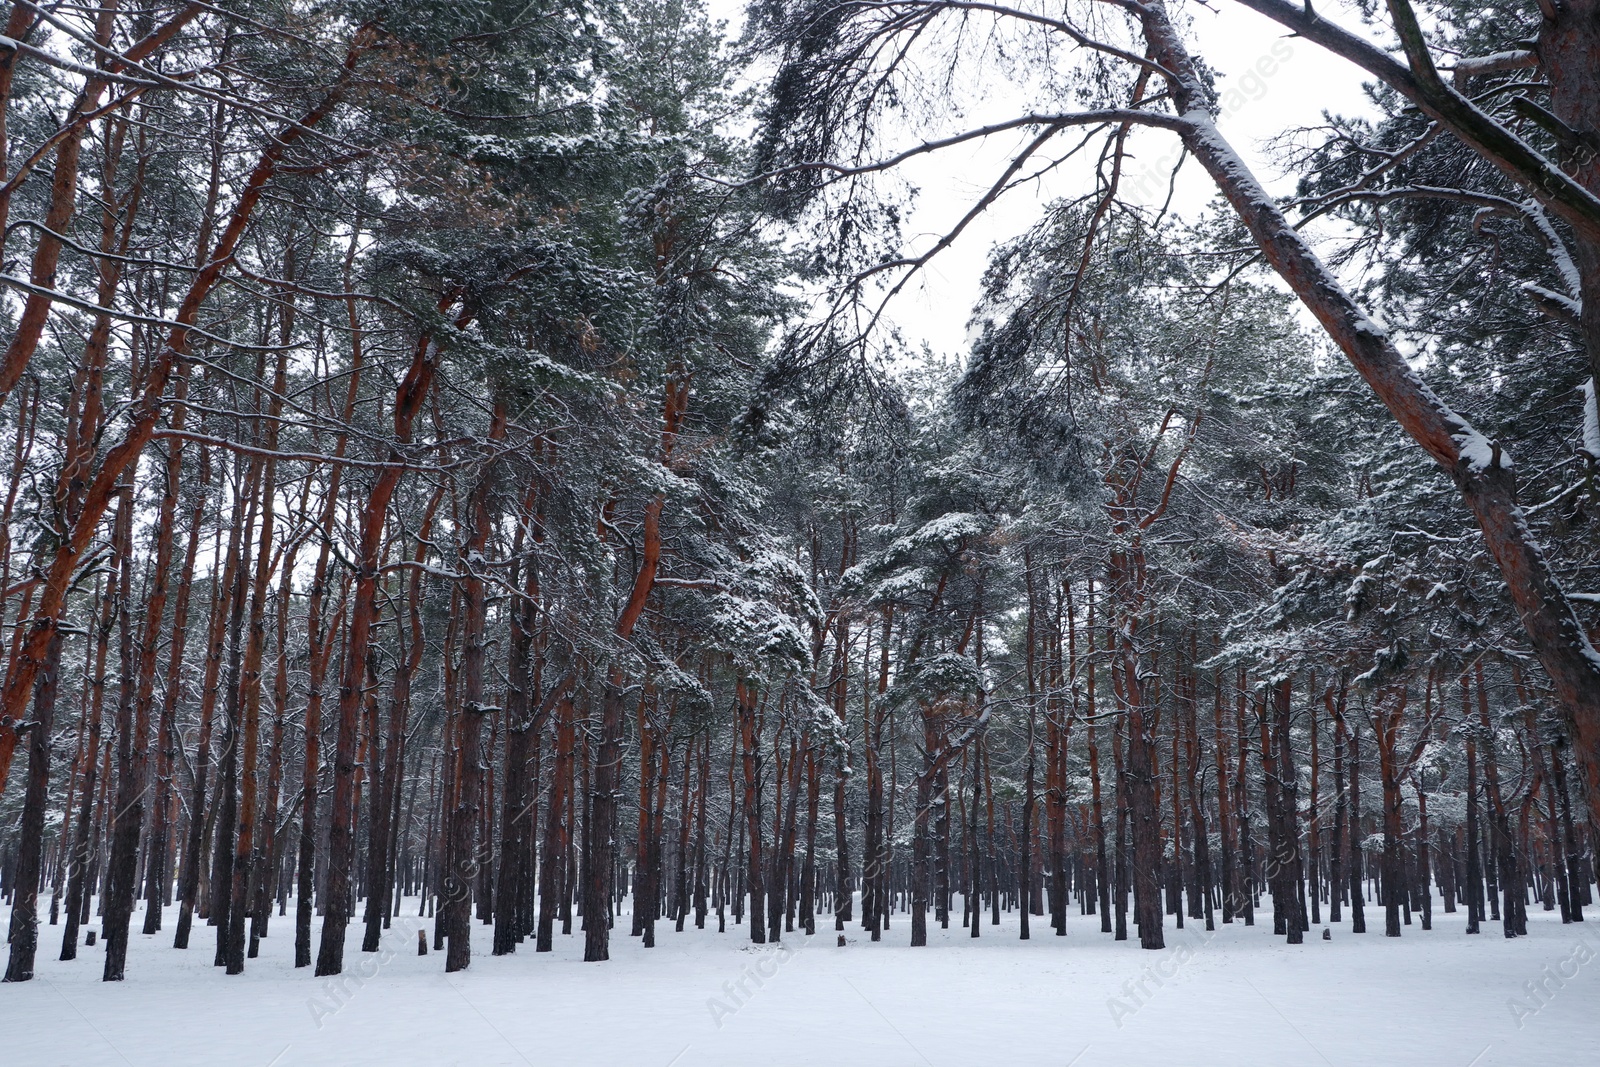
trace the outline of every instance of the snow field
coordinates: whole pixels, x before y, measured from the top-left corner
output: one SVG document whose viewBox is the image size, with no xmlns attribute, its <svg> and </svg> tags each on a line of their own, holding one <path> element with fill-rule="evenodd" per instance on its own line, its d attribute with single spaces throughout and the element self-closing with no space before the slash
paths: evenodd
<svg viewBox="0 0 1600 1067">
<path fill-rule="evenodd" d="M 188 952 L 171 949 L 171 930 L 143 937 L 136 912 L 126 982 L 103 984 L 101 947 L 81 948 L 77 961 L 58 962 L 61 927 L 42 926 L 39 963 L 32 983 L 0 986 L 0 1066 L 394 1064 L 645 1066 L 826 1064 L 925 1067 L 1013 1064 L 1095 1067 L 1404 1064 L 1408 1067 L 1469 1067 L 1600 1064 L 1600 922 L 1568 926 L 1533 906 L 1528 937 L 1507 942 L 1494 922 L 1476 937 L 1464 935 L 1465 914 L 1435 911 L 1433 932 L 1410 926 L 1400 940 L 1383 938 L 1381 909 L 1368 906 L 1369 933 L 1352 936 L 1346 922 L 1291 948 L 1266 925 L 1167 928 L 1168 949 L 1151 953 L 1099 933 L 1099 918 L 1071 914 L 1066 938 L 1035 917 L 1032 941 L 1018 941 L 1014 912 L 973 940 L 956 917 L 948 931 L 931 922 L 927 948 L 908 948 L 909 923 L 902 914 L 876 945 L 853 923 L 840 949 L 830 916 L 819 916 L 817 935 L 787 934 L 781 946 L 752 946 L 743 927 L 678 933 L 658 922 L 657 948 L 645 950 L 619 917 L 608 964 L 583 965 L 581 936 L 557 937 L 553 954 L 534 954 L 530 940 L 509 957 L 491 957 L 489 929 L 475 923 L 471 969 L 447 977 L 441 953 L 416 956 L 416 929 L 433 930 L 410 900 L 376 954 L 361 954 L 359 922 L 351 931 L 344 976 L 320 979 L 293 967 L 292 904 L 239 977 L 212 967 L 215 929 L 198 925 Z"/>
</svg>

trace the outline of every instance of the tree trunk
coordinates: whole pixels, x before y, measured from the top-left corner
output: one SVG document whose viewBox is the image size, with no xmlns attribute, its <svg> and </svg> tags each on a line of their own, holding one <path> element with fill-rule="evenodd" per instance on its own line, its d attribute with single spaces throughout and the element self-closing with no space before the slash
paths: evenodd
<svg viewBox="0 0 1600 1067">
<path fill-rule="evenodd" d="M 736 682 L 736 710 L 740 741 L 743 781 L 743 807 L 748 835 L 746 864 L 747 886 L 750 914 L 750 938 L 753 943 L 762 944 L 766 942 L 764 919 L 765 910 L 765 885 L 762 840 L 760 770 L 760 738 L 757 714 L 755 683 L 749 679 L 739 678 Z"/>
<path fill-rule="evenodd" d="M 119 579 L 116 585 L 120 682 L 115 724 L 118 779 L 108 870 L 107 898 L 103 903 L 105 940 L 104 981 L 120 981 L 124 978 L 129 928 L 136 890 L 137 850 L 142 823 L 148 716 L 136 723 L 135 708 L 137 695 L 132 630 L 132 537 L 134 496 L 132 486 L 127 484 L 120 495 L 115 522 L 115 550 Z"/>
<path fill-rule="evenodd" d="M 1209 173 L 1272 266 L 1316 318 L 1400 424 L 1453 479 L 1468 509 L 1473 512 L 1535 653 L 1549 678 L 1582 760 L 1590 809 L 1600 811 L 1600 659 L 1556 578 L 1517 501 L 1516 482 L 1509 460 L 1471 424 L 1450 409 L 1418 378 L 1387 333 L 1362 311 L 1220 134 L 1211 113 L 1210 100 L 1161 0 L 1140 8 L 1145 36 L 1178 108 L 1183 143 Z M 1592 43 L 1593 29 L 1586 24 L 1580 53 Z"/>
<path fill-rule="evenodd" d="M 156 736 L 158 751 L 155 782 L 154 814 L 150 843 L 151 870 L 148 875 L 147 908 L 143 932 L 152 935 L 160 929 L 163 907 L 171 881 L 168 858 L 171 811 L 174 797 L 174 767 L 180 742 L 176 726 L 177 707 L 183 688 L 183 659 L 186 643 L 190 600 L 209 484 L 210 462 L 207 449 L 202 445 L 200 452 L 200 478 L 174 604 L 165 691 Z M 176 480 L 169 465 L 168 493 L 175 497 L 177 490 Z M 186 375 L 179 382 L 180 398 L 185 393 Z M 172 446 L 175 455 L 179 444 L 174 439 Z"/>
<path fill-rule="evenodd" d="M 9 930 L 9 957 L 4 982 L 28 981 L 33 977 L 38 935 L 37 897 L 42 867 L 43 835 L 48 797 L 49 765 L 55 706 L 61 659 L 62 634 L 58 628 L 53 633 L 43 668 L 36 676 L 34 715 L 28 730 L 28 774 L 13 877 L 12 909 Z"/>
<path fill-rule="evenodd" d="M 349 877 L 353 846 L 353 812 L 356 735 L 368 665 L 372 626 L 376 612 L 376 593 L 381 540 L 389 504 L 403 470 L 402 446 L 411 440 L 413 424 L 431 388 L 438 353 L 431 337 L 425 336 L 418 340 L 408 369 L 397 391 L 393 417 L 394 434 L 389 462 L 376 479 L 361 514 L 361 531 L 354 587 L 339 694 L 325 915 L 316 969 L 317 976 L 341 973 L 347 924 L 353 913 Z M 458 316 L 457 325 L 464 327 L 466 316 Z"/>
<path fill-rule="evenodd" d="M 41 669 L 54 632 L 59 628 L 74 574 L 129 466 L 134 463 L 152 438 L 166 401 L 166 391 L 176 364 L 188 355 L 191 331 L 201 309 L 229 265 L 263 195 L 290 148 L 338 107 L 361 56 L 376 42 L 375 29 L 364 25 L 353 34 L 339 78 L 325 96 L 300 118 L 277 131 L 244 182 L 238 200 L 209 257 L 195 273 L 174 315 L 166 340 L 145 368 L 140 393 L 126 408 L 127 429 L 119 442 L 101 454 L 68 529 L 41 567 L 40 596 L 34 619 L 0 690 L 0 722 L 15 721 L 32 692 L 34 675 Z M 13 732 L 0 729 L 0 791 L 4 787 L 10 764 Z M 202 5 L 189 5 L 184 11 L 196 15 Z"/>
</svg>

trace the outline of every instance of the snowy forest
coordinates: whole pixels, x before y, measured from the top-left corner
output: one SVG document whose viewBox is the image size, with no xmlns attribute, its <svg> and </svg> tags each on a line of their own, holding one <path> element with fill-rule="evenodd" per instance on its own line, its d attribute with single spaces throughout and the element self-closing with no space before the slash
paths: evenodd
<svg viewBox="0 0 1600 1067">
<path fill-rule="evenodd" d="M 1600 410 L 1600 14 L 1594 2 L 1218 0 L 1273 44 L 1243 81 L 1208 60 L 1204 5 L 1157 0 L 754 0 L 747 9 L 692 0 L 99 0 L 98 5 L 14 0 L 0 42 L 0 870 L 9 938 L 0 1005 L 0 1063 L 315 1063 L 1082 1062 L 1592 1063 L 1595 852 L 1600 830 Z M 1282 128 L 1265 148 L 1229 140 L 1231 96 L 1263 78 L 1318 108 L 1293 46 L 1365 82 L 1363 111 Z M 951 257 L 977 258 L 964 335 L 926 337 L 914 294 Z M 914 206 L 929 173 L 965 176 L 935 233 Z M 1019 224 L 972 239 L 1005 203 Z M 1369 1027 L 1407 1009 L 1403 1034 Z"/>
</svg>

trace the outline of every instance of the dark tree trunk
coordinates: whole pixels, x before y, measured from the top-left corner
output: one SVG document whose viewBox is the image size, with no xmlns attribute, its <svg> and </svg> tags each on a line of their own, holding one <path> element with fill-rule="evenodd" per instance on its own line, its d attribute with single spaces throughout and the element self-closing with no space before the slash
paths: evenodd
<svg viewBox="0 0 1600 1067">
<path fill-rule="evenodd" d="M 9 930 L 9 957 L 4 982 L 29 981 L 33 976 L 38 937 L 37 896 L 42 871 L 43 839 L 49 783 L 51 743 L 63 637 L 58 628 L 53 634 L 43 667 L 36 676 L 33 716 L 28 731 L 28 773 L 12 883 L 12 909 Z"/>
<path fill-rule="evenodd" d="M 1301 945 L 1307 925 L 1303 895 L 1304 883 L 1304 862 L 1300 847 L 1298 821 L 1298 780 L 1290 742 L 1292 681 L 1286 678 L 1276 687 L 1274 705 L 1274 740 L 1276 747 L 1275 769 L 1278 776 L 1279 816 L 1281 822 L 1278 864 L 1281 868 L 1287 943 Z"/>
<path fill-rule="evenodd" d="M 1348 731 L 1349 754 L 1350 808 L 1349 886 L 1352 933 L 1366 933 L 1366 925 L 1364 912 L 1363 877 L 1365 863 L 1360 785 L 1360 742 L 1358 729 L 1352 723 Z"/>
<path fill-rule="evenodd" d="M 554 925 L 562 900 L 570 896 L 565 874 L 570 826 L 566 821 L 567 799 L 573 775 L 574 729 L 574 710 L 571 699 L 563 697 L 557 708 L 555 728 L 555 756 L 548 799 L 543 852 L 544 861 L 540 866 L 540 902 L 536 948 L 537 953 L 552 951 Z"/>
<path fill-rule="evenodd" d="M 764 892 L 760 773 L 760 740 L 754 682 L 740 677 L 736 682 L 736 714 L 740 738 L 743 779 L 743 807 L 748 835 L 746 864 L 750 914 L 750 936 L 753 943 L 761 944 L 767 942 L 763 920 L 765 896 Z"/>
<path fill-rule="evenodd" d="M 137 854 L 144 810 L 145 745 L 149 721 L 136 722 L 135 707 L 137 699 L 132 628 L 132 537 L 134 493 L 131 486 L 125 486 L 117 504 L 115 543 L 119 578 L 116 584 L 120 684 L 115 723 L 118 779 L 108 867 L 108 886 L 105 904 L 105 953 L 103 977 L 106 981 L 122 981 L 125 973 L 128 936 L 136 890 Z"/>
<path fill-rule="evenodd" d="M 622 748 L 624 717 L 624 682 L 620 671 L 613 669 L 602 688 L 598 743 L 593 764 L 592 783 L 584 829 L 583 906 L 585 941 L 584 962 L 597 962 L 609 959 L 609 919 L 619 823 L 616 809 L 622 782 Z"/>
<path fill-rule="evenodd" d="M 99 781 L 105 670 L 109 632 L 114 620 L 115 598 L 111 595 L 110 584 L 118 579 L 108 576 L 96 629 L 89 687 L 90 691 L 85 716 L 87 720 L 87 738 L 83 760 L 83 775 L 68 867 L 68 885 L 66 899 L 66 916 L 60 960 L 76 959 L 78 934 L 86 908 L 89 892 L 95 800 Z"/>
</svg>

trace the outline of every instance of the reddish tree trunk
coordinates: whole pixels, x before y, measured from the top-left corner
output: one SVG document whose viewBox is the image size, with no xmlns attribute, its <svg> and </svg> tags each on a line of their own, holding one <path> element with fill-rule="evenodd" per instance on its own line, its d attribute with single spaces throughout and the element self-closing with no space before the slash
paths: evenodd
<svg viewBox="0 0 1600 1067">
<path fill-rule="evenodd" d="M 342 972 L 345 935 L 352 910 L 350 878 L 353 838 L 357 726 L 362 706 L 376 602 L 380 547 L 389 504 L 404 469 L 405 459 L 400 449 L 411 440 L 413 425 L 431 387 L 438 353 L 430 335 L 418 340 L 409 367 L 397 391 L 393 416 L 393 440 L 388 462 L 376 479 L 362 511 L 357 563 L 339 693 L 326 902 L 316 970 L 318 977 Z"/>
</svg>

